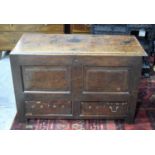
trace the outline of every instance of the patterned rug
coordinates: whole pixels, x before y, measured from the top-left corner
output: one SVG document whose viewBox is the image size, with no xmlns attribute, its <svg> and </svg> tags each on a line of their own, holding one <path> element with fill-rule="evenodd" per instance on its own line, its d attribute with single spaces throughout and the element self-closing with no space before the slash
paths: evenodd
<svg viewBox="0 0 155 155">
<path fill-rule="evenodd" d="M 135 123 L 133 124 L 128 124 L 126 123 L 122 120 L 49 120 L 33 119 L 29 120 L 25 123 L 18 123 L 15 121 L 11 129 L 14 130 L 154 130 L 155 128 L 155 111 L 150 111 L 140 110 L 137 114 L 136 118 L 135 119 Z"/>
<path fill-rule="evenodd" d="M 126 123 L 122 120 L 73 120 L 51 120 L 31 119 L 29 120 L 25 123 L 19 123 L 15 120 L 13 124 L 11 129 L 14 130 L 154 130 L 155 128 L 155 76 L 147 79 L 142 79 L 140 83 L 139 90 L 137 111 L 138 111 L 136 115 L 135 122 L 134 124 L 128 124 Z"/>
</svg>

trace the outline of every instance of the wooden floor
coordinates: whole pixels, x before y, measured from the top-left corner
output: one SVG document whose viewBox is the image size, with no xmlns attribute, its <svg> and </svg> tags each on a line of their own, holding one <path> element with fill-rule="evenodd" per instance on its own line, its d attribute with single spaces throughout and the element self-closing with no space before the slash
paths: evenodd
<svg viewBox="0 0 155 155">
<path fill-rule="evenodd" d="M 1 91 L 0 96 L 0 130 L 6 130 L 10 129 L 11 126 L 16 113 L 16 109 L 15 102 L 14 94 L 12 80 L 10 64 L 9 57 L 8 55 L 6 56 L 2 56 L 4 57 L 0 59 L 0 93 Z"/>
</svg>

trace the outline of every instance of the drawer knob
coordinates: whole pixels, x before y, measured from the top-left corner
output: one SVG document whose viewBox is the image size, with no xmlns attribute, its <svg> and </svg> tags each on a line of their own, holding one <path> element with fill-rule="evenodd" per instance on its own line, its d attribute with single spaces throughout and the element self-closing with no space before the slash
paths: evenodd
<svg viewBox="0 0 155 155">
<path fill-rule="evenodd" d="M 113 107 L 115 106 L 109 106 L 109 109 L 112 110 L 110 111 L 114 113 L 117 112 L 117 111 L 119 107 L 120 106 Z"/>
<path fill-rule="evenodd" d="M 63 108 L 64 108 L 64 105 L 60 106 Z"/>
</svg>

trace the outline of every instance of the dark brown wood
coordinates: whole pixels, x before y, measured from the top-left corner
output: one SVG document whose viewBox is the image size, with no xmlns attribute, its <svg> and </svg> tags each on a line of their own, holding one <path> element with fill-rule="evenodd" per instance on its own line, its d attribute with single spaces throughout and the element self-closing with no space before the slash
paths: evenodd
<svg viewBox="0 0 155 155">
<path fill-rule="evenodd" d="M 25 113 L 26 117 L 33 116 L 57 116 L 61 115 L 72 116 L 72 103 L 71 101 L 59 100 L 54 100 L 50 101 L 42 101 L 44 102 L 38 101 L 25 101 L 25 111 L 26 111 Z"/>
<path fill-rule="evenodd" d="M 108 116 L 109 115 L 115 116 L 116 115 L 121 116 L 123 117 L 127 115 L 128 111 L 128 105 L 130 105 L 126 102 L 115 102 L 117 101 L 111 102 L 92 102 L 88 101 L 90 102 L 81 102 L 81 107 L 80 116 L 98 116 L 98 117 L 106 115 Z"/>
<path fill-rule="evenodd" d="M 70 24 L 70 33 L 74 34 L 79 33 L 84 34 L 82 33 L 86 34 L 84 33 L 89 34 L 90 33 L 90 29 L 91 25 L 89 24 Z"/>
<path fill-rule="evenodd" d="M 27 118 L 31 118 L 72 119 L 105 119 L 103 118 L 112 119 L 124 119 L 129 122 L 132 122 L 134 118 L 136 105 L 138 81 L 140 76 L 141 66 L 141 56 L 145 54 L 143 50 L 134 37 L 112 36 L 104 39 L 104 36 L 78 35 L 55 35 L 29 34 L 22 37 L 15 49 L 11 53 L 11 61 L 18 113 L 18 117 L 20 121 L 24 121 Z M 122 40 L 126 39 L 133 40 L 126 45 L 122 44 Z M 91 44 L 87 44 L 87 40 L 91 40 Z M 85 46 L 80 44 L 79 42 L 85 43 Z M 79 47 L 81 52 L 77 52 Z M 93 43 L 93 51 L 91 48 Z M 100 38 L 101 40 L 97 42 Z M 80 47 L 77 46 L 78 43 Z M 88 49 L 92 51 L 89 52 Z"/>
</svg>

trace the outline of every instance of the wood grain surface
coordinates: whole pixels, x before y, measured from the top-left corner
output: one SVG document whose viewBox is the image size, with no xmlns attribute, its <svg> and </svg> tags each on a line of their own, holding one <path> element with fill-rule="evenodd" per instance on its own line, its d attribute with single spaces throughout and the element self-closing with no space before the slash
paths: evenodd
<svg viewBox="0 0 155 155">
<path fill-rule="evenodd" d="M 64 25 L 62 24 L 0 24 L 0 51 L 7 50 L 12 50 L 15 46 L 18 41 L 22 35 L 22 34 L 26 32 L 35 33 L 43 33 L 60 34 L 64 33 Z"/>
<path fill-rule="evenodd" d="M 60 55 L 93 55 L 122 56 L 146 56 L 146 54 L 142 47 L 134 36 L 130 36 L 108 35 L 85 35 L 77 34 L 79 35 L 67 34 L 69 35 L 63 34 L 41 34 L 36 33 L 36 34 L 27 33 L 22 36 L 12 53 L 15 54 L 39 54 Z"/>
</svg>

